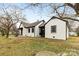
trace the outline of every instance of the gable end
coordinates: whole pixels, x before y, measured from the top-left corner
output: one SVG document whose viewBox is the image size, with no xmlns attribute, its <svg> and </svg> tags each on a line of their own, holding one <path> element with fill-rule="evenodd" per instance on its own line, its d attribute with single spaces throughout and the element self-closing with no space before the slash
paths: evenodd
<svg viewBox="0 0 79 59">
<path fill-rule="evenodd" d="M 60 19 L 60 18 L 53 16 L 52 18 L 45 23 L 45 26 L 50 20 L 54 19 L 58 19 L 67 23 L 69 21 L 63 20 Z"/>
</svg>

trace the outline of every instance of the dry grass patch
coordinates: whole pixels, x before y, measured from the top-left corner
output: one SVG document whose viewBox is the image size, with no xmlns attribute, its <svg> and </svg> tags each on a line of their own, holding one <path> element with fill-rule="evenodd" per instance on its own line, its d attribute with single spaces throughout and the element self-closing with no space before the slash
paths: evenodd
<svg viewBox="0 0 79 59">
<path fill-rule="evenodd" d="M 79 42 L 78 39 L 79 37 L 71 37 L 67 40 L 65 41 L 61 40 L 57 40 L 53 39 L 55 40 L 50 39 L 40 38 L 26 37 L 11 37 L 7 39 L 4 38 L 6 37 L 0 37 L 0 55 L 8 55 L 15 56 L 13 55 L 18 56 L 18 55 L 21 56 L 19 55 L 24 56 L 30 55 L 28 56 L 36 55 L 38 52 L 43 51 L 48 51 L 53 52 L 57 54 L 63 52 L 61 53 L 65 52 L 69 53 L 67 52 L 73 52 L 74 51 L 78 54 L 79 54 L 79 50 L 78 52 L 79 48 L 78 47 L 79 45 L 72 45 L 75 43 L 78 43 Z M 70 43 L 74 43 L 72 44 Z"/>
</svg>

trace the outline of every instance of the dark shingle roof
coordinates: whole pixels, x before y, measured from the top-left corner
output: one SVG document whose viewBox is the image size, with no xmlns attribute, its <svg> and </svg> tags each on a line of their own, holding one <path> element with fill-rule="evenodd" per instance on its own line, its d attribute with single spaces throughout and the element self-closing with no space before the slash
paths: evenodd
<svg viewBox="0 0 79 59">
<path fill-rule="evenodd" d="M 22 23 L 24 27 L 28 26 L 29 24 L 30 23 L 21 22 L 21 25 Z"/>
<path fill-rule="evenodd" d="M 20 23 L 23 24 L 24 27 L 33 27 L 37 25 L 41 22 L 43 21 L 44 23 L 44 20 L 40 21 L 37 21 L 32 23 L 28 23 L 22 22 Z"/>
<path fill-rule="evenodd" d="M 45 26 L 45 22 L 43 23 L 38 27 L 42 27 Z"/>
</svg>

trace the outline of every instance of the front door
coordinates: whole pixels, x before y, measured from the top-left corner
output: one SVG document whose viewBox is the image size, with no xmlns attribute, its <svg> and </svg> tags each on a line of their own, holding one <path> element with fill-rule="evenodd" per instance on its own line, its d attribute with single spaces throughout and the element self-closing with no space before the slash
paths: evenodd
<svg viewBox="0 0 79 59">
<path fill-rule="evenodd" d="M 44 27 L 40 27 L 40 33 L 39 33 L 41 37 L 45 37 L 45 28 Z"/>
<path fill-rule="evenodd" d="M 23 35 L 23 28 L 20 28 L 20 32 L 21 30 L 20 34 Z"/>
</svg>

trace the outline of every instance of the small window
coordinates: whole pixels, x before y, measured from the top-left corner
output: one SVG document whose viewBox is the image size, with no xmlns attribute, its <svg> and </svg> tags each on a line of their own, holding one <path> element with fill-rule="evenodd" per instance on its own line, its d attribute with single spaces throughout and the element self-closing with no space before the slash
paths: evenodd
<svg viewBox="0 0 79 59">
<path fill-rule="evenodd" d="M 32 28 L 32 33 L 34 33 L 34 28 Z"/>
<path fill-rule="evenodd" d="M 56 25 L 52 26 L 51 27 L 51 33 L 55 32 L 54 33 L 57 31 L 56 30 Z"/>
<path fill-rule="evenodd" d="M 30 33 L 30 28 L 28 28 L 28 33 Z"/>
</svg>

